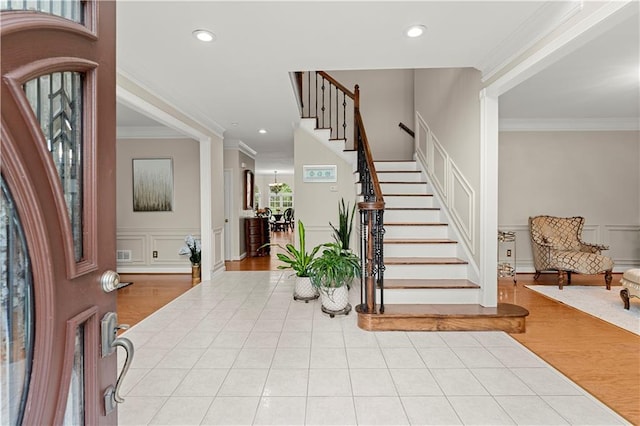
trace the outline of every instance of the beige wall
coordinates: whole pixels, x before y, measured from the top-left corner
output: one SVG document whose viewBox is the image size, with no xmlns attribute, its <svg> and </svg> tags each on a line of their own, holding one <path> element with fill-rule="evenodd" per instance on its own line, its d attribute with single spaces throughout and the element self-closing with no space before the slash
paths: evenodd
<svg viewBox="0 0 640 426">
<path fill-rule="evenodd" d="M 611 245 L 611 250 L 605 253 L 613 257 L 618 270 L 640 265 L 640 169 L 637 164 L 640 153 L 640 132 L 632 131 L 501 132 L 499 144 L 499 225 L 501 229 L 516 231 L 518 242 L 518 265 L 526 270 L 532 268 L 532 262 L 528 229 L 528 217 L 543 214 L 557 216 L 584 216 L 586 220 L 583 236 L 585 241 Z"/>
<path fill-rule="evenodd" d="M 301 127 L 294 131 L 295 192 L 294 204 L 296 220 L 301 220 L 304 224 L 306 230 L 307 250 L 318 244 L 333 241 L 331 229 L 328 222 L 336 223 L 338 215 L 338 204 L 342 198 L 353 207 L 356 197 L 356 186 L 354 180 L 353 166 L 345 161 L 318 141 L 311 133 Z M 337 165 L 337 182 L 327 183 L 303 183 L 303 165 Z"/>
<path fill-rule="evenodd" d="M 480 110 L 479 93 L 481 89 L 480 72 L 472 68 L 444 68 L 442 69 L 427 69 L 415 70 L 415 110 L 426 123 L 443 148 L 449 159 L 457 168 L 466 181 L 465 183 L 475 195 L 466 200 L 463 206 L 457 206 L 463 221 L 468 223 L 470 248 L 475 262 L 479 263 L 479 252 L 478 248 L 480 232 L 479 228 L 480 216 L 479 208 L 480 192 Z M 454 176 L 442 176 L 448 182 L 454 182 Z M 447 167 L 450 174 L 452 169 Z M 460 201 L 459 196 L 456 202 Z"/>
<path fill-rule="evenodd" d="M 373 157 L 377 160 L 407 160 L 412 159 L 414 142 L 412 137 L 397 126 L 401 121 L 410 128 L 414 130 L 414 114 L 413 110 L 414 98 L 414 70 L 364 70 L 362 71 L 330 71 L 329 74 L 346 87 L 353 91 L 357 83 L 360 89 L 360 107 Z M 348 132 L 347 138 L 352 139 L 353 127 Z"/>
<path fill-rule="evenodd" d="M 117 219 L 118 250 L 132 250 L 132 262 L 119 263 L 119 268 L 139 267 L 148 269 L 163 270 L 189 269 L 189 261 L 184 257 L 178 256 L 177 252 L 184 244 L 184 238 L 187 234 L 200 235 L 200 190 L 199 143 L 191 139 L 122 139 L 117 141 L 117 203 L 116 207 Z M 172 158 L 174 191 L 173 212 L 134 212 L 132 200 L 132 162 L 133 158 Z M 153 250 L 158 252 L 158 258 L 152 258 Z"/>
</svg>

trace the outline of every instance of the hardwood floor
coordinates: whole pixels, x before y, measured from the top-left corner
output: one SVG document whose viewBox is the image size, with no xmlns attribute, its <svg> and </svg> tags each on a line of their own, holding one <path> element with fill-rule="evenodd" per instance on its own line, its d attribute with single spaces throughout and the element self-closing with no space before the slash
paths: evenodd
<svg viewBox="0 0 640 426">
<path fill-rule="evenodd" d="M 526 321 L 526 332 L 521 334 L 511 334 L 514 338 L 554 367 L 635 425 L 640 425 L 640 336 L 601 320 L 576 309 L 550 299 L 523 286 L 530 284 L 556 285 L 556 274 L 543 274 L 537 281 L 533 281 L 533 274 L 517 274 L 518 282 L 515 287 L 509 277 L 499 281 L 499 301 L 517 304 L 529 310 L 530 314 Z M 573 275 L 572 285 L 605 285 L 602 276 L 585 276 Z M 617 285 L 622 274 L 614 274 L 611 291 L 619 293 L 621 286 Z M 622 299 L 619 308 L 623 309 Z"/>
<path fill-rule="evenodd" d="M 556 275 L 542 275 L 536 282 L 532 274 L 518 274 L 516 286 L 510 278 L 501 279 L 499 283 L 499 301 L 519 305 L 529 310 L 530 314 L 526 321 L 526 333 L 512 334 L 514 338 L 633 424 L 640 426 L 640 337 L 568 306 L 552 300 L 524 287 L 528 284 L 556 285 Z M 191 288 L 191 275 L 162 275 L 122 274 L 121 281 L 132 281 L 136 284 L 118 290 L 118 314 L 120 322 L 134 325 L 187 290 Z M 252 258 L 226 263 L 227 271 L 258 270 L 275 270 L 280 263 L 273 253 L 279 249 L 274 247 L 271 256 Z M 572 285 L 604 285 L 602 277 L 573 275 Z M 277 232 L 273 241 L 284 245 L 294 235 L 290 232 Z M 620 274 L 614 274 L 611 291 L 619 293 Z"/>
</svg>

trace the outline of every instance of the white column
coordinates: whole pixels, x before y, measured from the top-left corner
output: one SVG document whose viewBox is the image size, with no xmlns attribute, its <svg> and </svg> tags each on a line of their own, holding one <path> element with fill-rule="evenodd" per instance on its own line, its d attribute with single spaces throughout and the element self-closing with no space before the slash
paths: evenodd
<svg viewBox="0 0 640 426">
<path fill-rule="evenodd" d="M 498 139 L 499 133 L 498 96 L 489 94 L 486 88 L 480 91 L 481 136 L 480 169 L 481 177 L 480 200 L 480 280 L 482 289 L 480 304 L 487 307 L 497 306 L 497 238 L 498 216 Z"/>
</svg>

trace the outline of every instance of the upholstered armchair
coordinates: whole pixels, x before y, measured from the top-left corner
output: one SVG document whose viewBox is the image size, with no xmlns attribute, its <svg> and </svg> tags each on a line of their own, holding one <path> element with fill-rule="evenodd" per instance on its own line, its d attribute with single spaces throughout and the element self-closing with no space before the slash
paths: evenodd
<svg viewBox="0 0 640 426">
<path fill-rule="evenodd" d="M 534 279 L 537 279 L 542 271 L 558 271 L 558 285 L 561 290 L 565 282 L 570 285 L 572 272 L 583 274 L 597 274 L 604 273 L 606 288 L 610 290 L 614 262 L 611 258 L 600 254 L 602 250 L 609 250 L 607 246 L 586 243 L 581 240 L 581 236 L 584 224 L 584 217 L 565 218 L 549 216 L 537 216 L 529 219 L 529 225 L 535 270 Z"/>
</svg>

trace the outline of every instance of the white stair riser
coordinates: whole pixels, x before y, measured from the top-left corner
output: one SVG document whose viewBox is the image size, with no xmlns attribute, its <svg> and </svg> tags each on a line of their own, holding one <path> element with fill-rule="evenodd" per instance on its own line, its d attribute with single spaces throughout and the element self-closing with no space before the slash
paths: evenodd
<svg viewBox="0 0 640 426">
<path fill-rule="evenodd" d="M 376 171 L 400 171 L 398 170 L 404 171 L 409 170 L 413 171 L 418 170 L 416 161 L 404 161 L 402 162 L 374 162 L 374 164 Z"/>
<path fill-rule="evenodd" d="M 384 289 L 384 304 L 479 304 L 480 298 L 480 293 L 479 289 Z M 379 304 L 380 301 L 380 290 L 377 290 L 376 299 Z"/>
<path fill-rule="evenodd" d="M 424 182 L 425 180 L 421 172 L 417 172 L 409 173 L 403 173 L 386 172 L 382 173 L 377 174 L 379 182 Z"/>
<path fill-rule="evenodd" d="M 453 243 L 444 243 L 422 244 L 413 243 L 409 244 L 384 244 L 384 255 L 388 257 L 457 257 L 457 244 Z"/>
<path fill-rule="evenodd" d="M 382 183 L 380 184 L 383 195 L 392 194 L 427 194 L 427 187 L 426 183 L 407 184 L 405 183 Z"/>
<path fill-rule="evenodd" d="M 397 226 L 385 225 L 385 238 L 394 239 L 406 239 L 410 238 L 419 239 L 441 239 L 448 238 L 448 226 Z"/>
<path fill-rule="evenodd" d="M 384 198 L 385 206 L 387 208 L 392 207 L 396 207 L 400 208 L 405 207 L 433 207 L 433 196 L 389 196 Z"/>
<path fill-rule="evenodd" d="M 440 210 L 385 210 L 384 217 L 385 223 L 400 222 L 407 222 L 411 223 L 422 222 L 439 222 L 441 219 L 441 214 Z"/>
<path fill-rule="evenodd" d="M 394 278 L 403 279 L 467 279 L 467 264 L 447 264 L 443 265 L 437 264 L 419 265 L 415 264 L 403 265 L 394 265 L 385 264 L 385 268 L 384 277 L 390 279 Z"/>
</svg>

